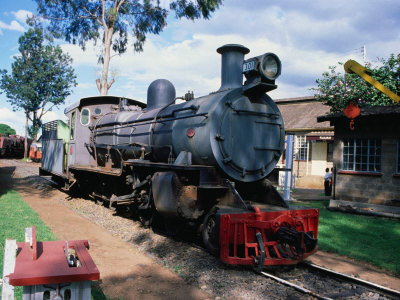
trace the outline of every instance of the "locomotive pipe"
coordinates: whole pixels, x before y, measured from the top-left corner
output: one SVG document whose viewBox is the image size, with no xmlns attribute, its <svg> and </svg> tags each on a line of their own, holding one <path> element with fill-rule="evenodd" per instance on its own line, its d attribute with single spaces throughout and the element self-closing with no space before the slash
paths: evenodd
<svg viewBox="0 0 400 300">
<path fill-rule="evenodd" d="M 227 44 L 217 49 L 217 52 L 222 55 L 221 74 L 221 88 L 217 91 L 222 91 L 228 89 L 232 89 L 241 87 L 243 82 L 243 77 L 242 70 L 244 58 L 244 55 L 250 52 L 250 50 L 242 45 L 234 44 Z"/>
<path fill-rule="evenodd" d="M 129 127 L 134 124 L 137 126 L 149 125 L 150 124 L 158 123 L 161 121 L 154 121 L 154 120 L 153 116 L 152 118 L 144 118 L 139 120 L 135 120 L 126 122 L 120 122 L 108 123 L 100 125 L 97 126 L 97 128 L 114 126 L 112 129 L 96 130 L 96 134 L 99 133 L 113 131 L 111 130 L 118 129 L 128 127 Z M 186 116 L 178 117 L 174 117 L 166 119 L 162 119 L 162 122 L 169 122 L 177 120 L 185 119 L 190 118 L 201 116 L 207 117 L 209 113 L 198 113 L 200 114 L 195 114 Z M 173 116 L 173 114 L 168 114 L 170 115 L 159 116 L 158 120 L 163 117 L 166 117 Z M 149 120 L 149 122 L 145 122 L 145 121 Z"/>
</svg>

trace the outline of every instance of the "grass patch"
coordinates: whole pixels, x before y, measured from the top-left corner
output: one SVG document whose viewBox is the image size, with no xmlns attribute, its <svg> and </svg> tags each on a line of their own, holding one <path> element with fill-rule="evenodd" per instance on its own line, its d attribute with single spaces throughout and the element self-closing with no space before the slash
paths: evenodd
<svg viewBox="0 0 400 300">
<path fill-rule="evenodd" d="M 56 240 L 56 236 L 51 231 L 41 220 L 35 211 L 33 211 L 29 205 L 23 200 L 19 193 L 14 190 L 8 190 L 0 196 L 0 278 L 2 278 L 3 266 L 4 245 L 6 239 L 15 239 L 19 242 L 25 242 L 25 228 L 27 227 L 36 226 L 37 241 L 51 241 Z M 112 299 L 105 296 L 98 283 L 93 281 L 92 288 L 92 299 L 97 300 L 105 300 Z M 22 287 L 15 287 L 15 299 L 22 299 Z"/>
<path fill-rule="evenodd" d="M 345 213 L 327 210 L 329 201 L 314 202 L 302 202 L 297 205 L 320 208 L 318 241 L 319 249 L 324 251 L 333 252 L 356 259 L 369 262 L 381 268 L 384 268 L 399 276 L 400 272 L 400 221 L 381 217 L 368 216 Z"/>
</svg>

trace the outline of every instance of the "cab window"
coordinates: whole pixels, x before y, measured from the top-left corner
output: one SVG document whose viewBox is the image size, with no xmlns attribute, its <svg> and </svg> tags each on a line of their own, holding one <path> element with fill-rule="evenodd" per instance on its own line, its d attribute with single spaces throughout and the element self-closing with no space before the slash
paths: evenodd
<svg viewBox="0 0 400 300">
<path fill-rule="evenodd" d="M 74 140 L 75 124 L 76 114 L 75 110 L 74 112 L 72 112 L 70 120 L 70 140 Z"/>
<path fill-rule="evenodd" d="M 83 126 L 87 126 L 89 123 L 90 117 L 90 113 L 89 109 L 85 108 L 81 111 L 80 121 Z"/>
</svg>

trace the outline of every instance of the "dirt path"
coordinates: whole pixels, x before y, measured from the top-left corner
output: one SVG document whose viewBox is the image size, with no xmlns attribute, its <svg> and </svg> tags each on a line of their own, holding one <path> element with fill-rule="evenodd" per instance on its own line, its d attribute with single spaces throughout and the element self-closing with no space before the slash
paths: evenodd
<svg viewBox="0 0 400 300">
<path fill-rule="evenodd" d="M 102 281 L 100 285 L 104 293 L 114 298 L 129 299 L 206 299 L 210 297 L 197 288 L 187 284 L 175 273 L 154 263 L 152 259 L 137 250 L 132 246 L 118 238 L 113 236 L 102 228 L 90 222 L 60 203 L 53 199 L 52 195 L 58 192 L 51 189 L 44 191 L 38 190 L 20 180 L 14 179 L 12 187 L 19 192 L 25 201 L 38 213 L 40 217 L 51 229 L 59 239 L 64 240 L 86 239 L 90 241 L 90 253 L 100 271 Z M 7 173 L 13 173 L 13 168 L 0 168 L 1 178 L 1 184 L 3 188 L 9 185 Z"/>
</svg>

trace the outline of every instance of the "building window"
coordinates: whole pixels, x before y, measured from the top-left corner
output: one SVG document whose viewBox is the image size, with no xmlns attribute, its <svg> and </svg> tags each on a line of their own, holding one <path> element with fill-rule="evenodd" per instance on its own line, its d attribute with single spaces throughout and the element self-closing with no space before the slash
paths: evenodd
<svg viewBox="0 0 400 300">
<path fill-rule="evenodd" d="M 331 142 L 327 143 L 327 162 L 333 162 L 333 144 L 334 143 Z"/>
<path fill-rule="evenodd" d="M 295 159 L 298 160 L 307 160 L 308 146 L 308 144 L 306 140 L 306 136 L 295 136 Z"/>
<path fill-rule="evenodd" d="M 357 171 L 366 172 L 381 172 L 381 139 L 348 139 L 344 140 L 343 159 L 343 170 Z"/>
<path fill-rule="evenodd" d="M 397 142 L 397 154 L 396 158 L 397 156 L 396 161 L 397 161 L 396 168 L 396 173 L 399 174 L 400 174 L 400 139 L 398 139 Z"/>
</svg>

